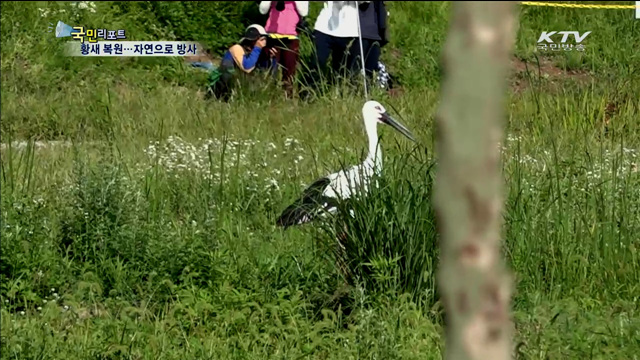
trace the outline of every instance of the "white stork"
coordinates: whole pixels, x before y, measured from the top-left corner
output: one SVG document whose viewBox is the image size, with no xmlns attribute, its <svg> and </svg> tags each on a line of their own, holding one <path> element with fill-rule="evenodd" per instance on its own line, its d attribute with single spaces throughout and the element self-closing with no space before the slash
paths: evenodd
<svg viewBox="0 0 640 360">
<path fill-rule="evenodd" d="M 410 131 L 387 113 L 384 107 L 378 101 L 367 101 L 362 108 L 365 127 L 369 142 L 369 152 L 363 163 L 352 167 L 326 176 L 316 180 L 304 190 L 300 198 L 286 208 L 275 223 L 285 229 L 291 226 L 307 223 L 321 216 L 326 212 L 335 213 L 338 199 L 348 199 L 357 191 L 355 187 L 360 186 L 364 191 L 368 191 L 371 179 L 374 174 L 379 174 L 382 167 L 382 153 L 378 144 L 377 123 L 389 125 L 413 141 L 416 141 Z"/>
</svg>

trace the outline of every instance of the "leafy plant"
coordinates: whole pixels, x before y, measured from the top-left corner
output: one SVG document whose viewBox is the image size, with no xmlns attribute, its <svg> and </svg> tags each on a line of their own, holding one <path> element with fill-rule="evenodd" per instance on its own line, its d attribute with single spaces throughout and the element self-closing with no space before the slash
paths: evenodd
<svg viewBox="0 0 640 360">
<path fill-rule="evenodd" d="M 327 229 L 330 236 L 329 242 L 341 271 L 352 285 L 362 285 L 369 293 L 410 293 L 416 301 L 426 302 L 430 306 L 435 300 L 435 267 L 437 263 L 437 250 L 435 218 L 431 203 L 431 195 L 433 179 L 433 162 L 415 148 L 413 152 L 395 157 L 386 162 L 380 176 L 373 176 L 372 182 L 378 182 L 378 186 L 372 186 L 368 194 L 360 192 L 348 200 L 338 200 L 338 211 Z"/>
</svg>

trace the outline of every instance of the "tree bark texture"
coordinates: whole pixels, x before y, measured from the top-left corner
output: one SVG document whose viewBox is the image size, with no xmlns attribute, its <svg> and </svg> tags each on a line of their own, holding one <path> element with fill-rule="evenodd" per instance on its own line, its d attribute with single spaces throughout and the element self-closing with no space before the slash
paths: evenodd
<svg viewBox="0 0 640 360">
<path fill-rule="evenodd" d="M 514 2 L 452 2 L 453 13 L 443 55 L 444 73 L 441 102 L 436 119 L 437 150 L 439 157 L 434 199 L 438 227 L 441 237 L 441 256 L 438 282 L 442 293 L 447 319 L 446 360 L 477 359 L 503 360 L 512 358 L 512 325 L 510 317 L 511 279 L 501 255 L 502 199 L 500 156 L 498 144 L 503 134 L 509 60 L 517 29 Z"/>
</svg>

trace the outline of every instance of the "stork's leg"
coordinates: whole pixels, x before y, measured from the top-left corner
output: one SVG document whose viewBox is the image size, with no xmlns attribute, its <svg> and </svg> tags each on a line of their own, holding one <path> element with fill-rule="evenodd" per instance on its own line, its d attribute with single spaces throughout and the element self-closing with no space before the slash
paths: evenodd
<svg viewBox="0 0 640 360">
<path fill-rule="evenodd" d="M 344 230 L 338 235 L 337 239 L 338 247 L 336 251 L 337 256 L 336 257 L 339 269 L 342 274 L 345 281 L 345 285 L 349 285 L 348 283 L 350 279 L 351 275 L 348 267 L 346 263 L 346 249 L 343 243 L 346 243 L 348 236 L 347 227 L 345 223 Z"/>
</svg>

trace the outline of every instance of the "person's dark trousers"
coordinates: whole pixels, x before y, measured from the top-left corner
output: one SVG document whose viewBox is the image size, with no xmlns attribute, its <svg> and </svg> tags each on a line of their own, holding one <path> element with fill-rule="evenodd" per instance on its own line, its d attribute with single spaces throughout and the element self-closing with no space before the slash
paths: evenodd
<svg viewBox="0 0 640 360">
<path fill-rule="evenodd" d="M 378 62 L 380 59 L 380 43 L 378 40 L 362 39 L 362 50 L 365 54 L 364 61 L 364 66 L 367 77 L 367 87 L 372 88 L 374 82 L 373 73 L 374 71 L 378 71 Z M 351 52 L 349 58 L 349 67 L 351 70 L 351 80 L 353 84 L 362 83 L 362 59 L 360 55 L 360 43 L 357 38 L 351 47 Z"/>
<path fill-rule="evenodd" d="M 336 75 L 342 73 L 344 69 L 348 70 L 348 62 L 349 46 L 354 38 L 348 37 L 336 37 L 322 33 L 318 31 L 314 31 L 315 56 L 312 55 L 312 62 L 309 74 L 306 81 L 307 85 L 315 89 L 320 75 L 324 72 L 330 55 L 332 58 L 332 75 Z"/>
<path fill-rule="evenodd" d="M 207 97 L 215 96 L 215 98 L 226 102 L 230 100 L 231 94 L 233 89 L 235 68 L 234 65 L 233 60 L 223 60 L 221 63 L 219 71 L 220 71 L 220 78 L 210 90 Z"/>
<path fill-rule="evenodd" d="M 283 84 L 286 94 L 289 98 L 293 97 L 294 86 L 293 85 L 299 59 L 299 39 L 277 39 L 277 45 L 275 46 L 277 50 L 276 61 L 282 68 L 282 76 Z"/>
<path fill-rule="evenodd" d="M 367 77 L 370 81 L 373 79 L 373 72 L 378 70 L 378 64 L 381 52 L 381 48 L 378 40 L 362 39 L 362 48 L 365 55 L 365 70 Z M 361 74 L 362 62 L 360 54 L 360 46 L 359 41 L 357 38 L 351 47 L 349 59 L 349 64 L 352 74 Z"/>
</svg>

